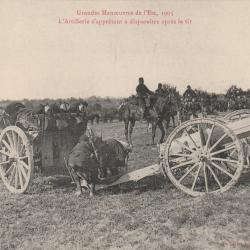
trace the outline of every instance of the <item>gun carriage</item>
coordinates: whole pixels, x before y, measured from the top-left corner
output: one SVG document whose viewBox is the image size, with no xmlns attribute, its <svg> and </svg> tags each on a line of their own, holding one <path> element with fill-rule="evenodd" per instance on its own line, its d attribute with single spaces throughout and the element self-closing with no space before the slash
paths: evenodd
<svg viewBox="0 0 250 250">
<path fill-rule="evenodd" d="M 0 175 L 3 182 L 9 191 L 13 193 L 24 193 L 28 189 L 34 170 L 44 174 L 60 174 L 68 172 L 64 169 L 64 158 L 76 143 L 80 135 L 84 133 L 86 129 L 87 123 L 83 114 L 71 112 L 43 114 L 36 114 L 23 106 L 20 112 L 14 116 L 9 115 L 4 112 L 0 115 Z"/>
</svg>

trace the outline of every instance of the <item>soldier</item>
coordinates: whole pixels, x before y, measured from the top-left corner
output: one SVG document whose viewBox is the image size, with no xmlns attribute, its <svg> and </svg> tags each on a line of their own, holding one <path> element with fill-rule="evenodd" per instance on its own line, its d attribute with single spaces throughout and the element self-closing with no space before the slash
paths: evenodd
<svg viewBox="0 0 250 250">
<path fill-rule="evenodd" d="M 163 96 L 164 94 L 163 86 L 161 82 L 160 84 L 159 82 L 158 87 L 155 92 L 156 95 Z"/>
<path fill-rule="evenodd" d="M 143 114 L 143 118 L 147 117 L 146 116 L 147 111 L 147 107 L 151 105 L 150 104 L 146 104 L 146 100 L 147 102 L 149 99 L 149 103 L 150 101 L 150 96 L 155 95 L 153 94 L 155 93 L 148 89 L 148 87 L 144 84 L 144 80 L 141 76 L 139 79 L 139 83 L 136 88 L 136 90 L 139 102 L 139 106 L 142 108 Z"/>
<path fill-rule="evenodd" d="M 184 106 L 185 112 L 190 113 L 195 117 L 196 115 L 197 103 L 195 102 L 197 98 L 197 96 L 194 90 L 193 91 L 190 85 L 188 85 L 186 90 L 183 95 Z"/>
<path fill-rule="evenodd" d="M 136 88 L 137 95 L 142 97 L 146 97 L 150 95 L 152 95 L 155 93 L 148 89 L 148 87 L 144 84 L 144 80 L 141 76 L 139 79 L 139 83 Z"/>
<path fill-rule="evenodd" d="M 190 85 L 188 85 L 186 90 L 183 95 L 183 98 L 187 100 L 193 100 L 191 99 L 196 98 L 196 94 L 194 90 L 193 91 Z"/>
</svg>

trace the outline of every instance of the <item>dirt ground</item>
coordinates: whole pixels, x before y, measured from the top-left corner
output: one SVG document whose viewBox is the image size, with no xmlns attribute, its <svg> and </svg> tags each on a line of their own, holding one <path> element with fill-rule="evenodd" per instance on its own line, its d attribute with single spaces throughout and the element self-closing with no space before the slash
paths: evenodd
<svg viewBox="0 0 250 250">
<path fill-rule="evenodd" d="M 69 178 L 65 176 L 38 176 L 34 177 L 33 182 L 27 194 L 17 195 L 10 194 L 0 181 L 0 249 L 72 249 L 165 249 L 250 249 L 250 178 L 246 175 L 235 187 L 223 194 L 193 198 L 176 189 L 169 181 L 159 177 L 148 178 L 136 184 L 132 183 L 126 185 L 122 190 L 112 189 L 99 192 L 94 198 L 89 198 L 87 194 L 78 197 L 74 196 L 75 187 L 71 186 Z M 134 148 L 130 157 L 129 166 L 130 170 L 141 168 L 157 162 L 158 155 L 156 146 L 147 145 L 150 141 L 151 135 L 147 133 L 146 124 L 137 124 L 133 134 Z M 97 125 L 93 126 L 98 133 L 102 132 L 103 138 L 113 137 L 124 140 L 123 129 L 123 124 L 117 122 Z"/>
</svg>

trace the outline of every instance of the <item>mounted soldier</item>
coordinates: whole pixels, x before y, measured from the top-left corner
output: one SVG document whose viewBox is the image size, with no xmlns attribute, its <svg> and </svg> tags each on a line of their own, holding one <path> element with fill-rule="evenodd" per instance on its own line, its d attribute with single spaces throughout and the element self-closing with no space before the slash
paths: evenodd
<svg viewBox="0 0 250 250">
<path fill-rule="evenodd" d="M 139 105 L 143 112 L 143 118 L 145 118 L 147 114 L 147 108 L 149 108 L 151 104 L 151 97 L 154 96 L 154 92 L 153 92 L 150 90 L 148 88 L 144 83 L 144 80 L 141 76 L 139 79 L 139 83 L 136 88 L 137 98 L 138 96 Z"/>
<path fill-rule="evenodd" d="M 196 104 L 197 99 L 197 95 L 193 89 L 192 89 L 190 85 L 188 85 L 186 90 L 183 95 L 183 102 L 184 112 L 186 117 L 189 117 L 189 115 L 196 117 L 197 103 Z"/>
<path fill-rule="evenodd" d="M 160 83 L 159 82 L 158 87 L 155 91 L 155 94 L 158 96 L 164 96 L 164 92 L 162 83 Z"/>
<path fill-rule="evenodd" d="M 192 101 L 193 98 L 194 100 L 197 96 L 195 92 L 191 87 L 192 86 L 188 85 L 186 90 L 183 95 L 183 97 L 185 100 Z"/>
</svg>

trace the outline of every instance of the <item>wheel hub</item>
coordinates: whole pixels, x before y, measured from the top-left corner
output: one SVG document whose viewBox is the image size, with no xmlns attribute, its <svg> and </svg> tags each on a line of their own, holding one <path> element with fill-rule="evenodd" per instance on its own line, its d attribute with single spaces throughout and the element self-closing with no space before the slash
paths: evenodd
<svg viewBox="0 0 250 250">
<path fill-rule="evenodd" d="M 199 162 L 206 162 L 210 160 L 210 156 L 209 153 L 205 152 L 206 151 L 202 151 L 198 153 L 197 157 Z"/>
</svg>

